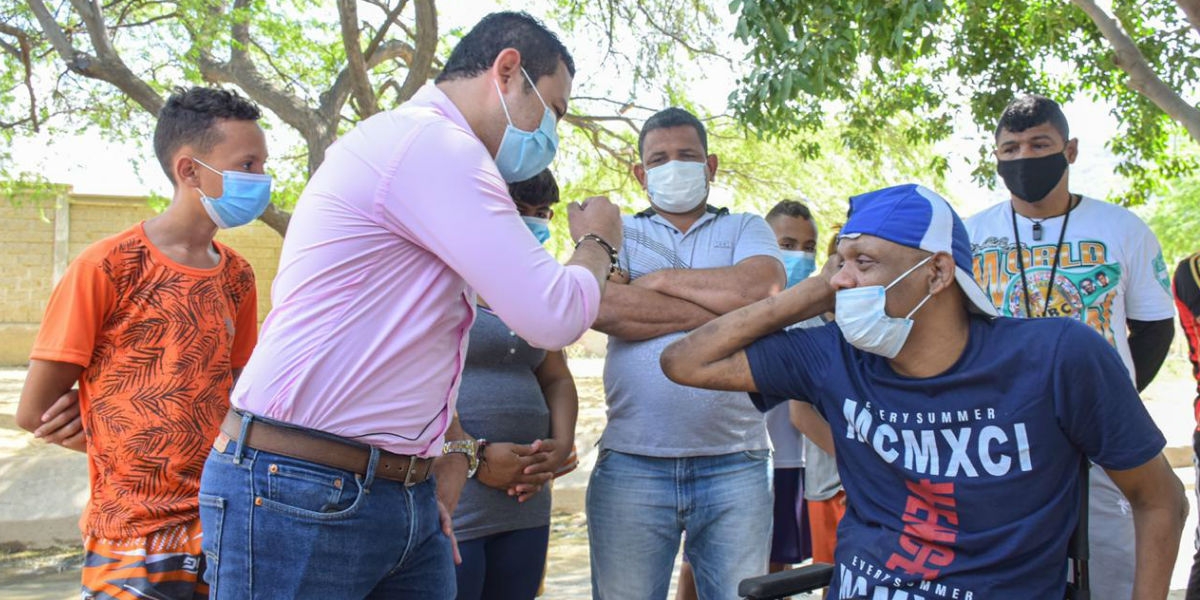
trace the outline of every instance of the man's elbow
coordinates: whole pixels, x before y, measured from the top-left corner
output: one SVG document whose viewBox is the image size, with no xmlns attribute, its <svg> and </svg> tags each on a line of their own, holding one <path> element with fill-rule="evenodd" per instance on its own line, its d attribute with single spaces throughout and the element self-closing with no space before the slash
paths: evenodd
<svg viewBox="0 0 1200 600">
<path fill-rule="evenodd" d="M 660 366 L 665 376 L 672 381 L 679 384 L 696 387 L 700 384 L 699 371 L 699 365 L 694 364 L 687 355 L 685 340 L 678 340 L 667 346 L 660 356 Z"/>
<path fill-rule="evenodd" d="M 1181 533 L 1190 510 L 1185 490 L 1182 483 L 1178 479 L 1173 477 L 1174 481 L 1171 496 L 1176 508 L 1173 512 L 1176 518 L 1176 527 Z"/>
<path fill-rule="evenodd" d="M 570 327 L 559 324 L 558 326 L 552 326 L 537 328 L 531 331 L 520 332 L 521 337 L 533 347 L 549 351 L 559 351 L 577 341 L 589 329 L 586 325 L 582 327 Z"/>
<path fill-rule="evenodd" d="M 1153 511 L 1169 519 L 1171 531 L 1182 532 L 1189 510 L 1189 506 L 1184 487 L 1179 479 L 1170 469 L 1165 458 L 1160 455 L 1156 460 L 1161 461 L 1161 466 L 1155 475 L 1157 481 L 1126 494 L 1133 507 L 1134 512 Z"/>
</svg>

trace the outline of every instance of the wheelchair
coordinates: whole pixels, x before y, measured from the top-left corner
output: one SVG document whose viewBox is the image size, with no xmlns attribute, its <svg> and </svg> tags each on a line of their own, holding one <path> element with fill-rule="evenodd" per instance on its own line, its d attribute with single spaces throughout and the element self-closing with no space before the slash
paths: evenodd
<svg viewBox="0 0 1200 600">
<path fill-rule="evenodd" d="M 816 563 L 794 569 L 745 579 L 738 584 L 738 595 L 747 600 L 780 600 L 795 594 L 815 591 L 830 585 L 835 566 L 830 564 Z M 1068 555 L 1070 566 L 1067 589 L 1064 596 L 1065 600 L 1091 600 L 1088 569 L 1089 552 L 1088 545 L 1088 496 L 1090 463 L 1085 456 L 1081 461 L 1079 472 L 1080 497 L 1078 522 L 1069 542 Z"/>
</svg>

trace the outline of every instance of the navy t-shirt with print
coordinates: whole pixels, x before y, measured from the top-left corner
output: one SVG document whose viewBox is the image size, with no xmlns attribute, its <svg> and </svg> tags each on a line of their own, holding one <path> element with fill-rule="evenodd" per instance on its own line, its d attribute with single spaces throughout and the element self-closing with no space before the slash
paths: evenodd
<svg viewBox="0 0 1200 600">
<path fill-rule="evenodd" d="M 836 598 L 907 599 L 957 598 L 970 600 L 1061 597 L 1065 584 L 1067 541 L 1075 525 L 1081 452 L 1108 469 L 1129 469 L 1145 463 L 1162 451 L 1166 441 L 1144 408 L 1117 353 L 1094 330 L 1068 319 L 971 318 L 968 343 L 959 361 L 939 376 L 917 379 L 896 375 L 884 357 L 859 351 L 844 341 L 836 324 L 809 330 L 793 329 L 763 338 L 745 350 L 758 393 L 751 396 L 763 411 L 783 398 L 808 397 L 830 423 L 849 508 L 839 527 L 833 593 Z"/>
</svg>

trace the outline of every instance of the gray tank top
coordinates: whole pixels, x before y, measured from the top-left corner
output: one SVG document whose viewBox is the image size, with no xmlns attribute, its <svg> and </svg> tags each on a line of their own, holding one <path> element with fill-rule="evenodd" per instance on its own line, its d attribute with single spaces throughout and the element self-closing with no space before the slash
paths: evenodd
<svg viewBox="0 0 1200 600">
<path fill-rule="evenodd" d="M 473 437 L 486 439 L 490 442 L 509 442 L 527 444 L 550 435 L 549 410 L 534 372 L 545 358 L 547 352 L 532 347 L 510 330 L 494 313 L 480 307 L 470 333 L 469 343 L 457 403 L 458 414 L 463 428 Z M 468 540 L 502 532 L 549 525 L 551 498 L 548 490 L 543 490 L 524 503 L 519 503 L 503 491 L 490 488 L 473 479 L 468 479 L 453 517 L 456 538 Z"/>
</svg>

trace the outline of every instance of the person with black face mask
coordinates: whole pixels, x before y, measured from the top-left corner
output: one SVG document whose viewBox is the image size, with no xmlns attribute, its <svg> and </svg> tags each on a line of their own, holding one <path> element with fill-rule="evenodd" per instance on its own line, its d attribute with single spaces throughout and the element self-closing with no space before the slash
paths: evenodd
<svg viewBox="0 0 1200 600">
<path fill-rule="evenodd" d="M 966 220 L 972 244 L 974 277 L 1003 316 L 1031 318 L 1062 316 L 1079 320 L 1100 333 L 1117 350 L 1138 390 L 1144 389 L 1158 372 L 1173 337 L 1173 309 L 1168 275 L 1158 241 L 1151 230 L 1133 213 L 1119 206 L 1069 191 L 1070 168 L 1079 155 L 1079 139 L 1069 137 L 1068 121 L 1057 103 L 1043 96 L 1029 95 L 1012 101 L 1001 115 L 995 132 L 997 169 L 1012 197 Z M 1092 468 L 1090 502 L 1091 586 L 1094 599 L 1130 598 L 1134 569 L 1134 528 L 1129 503 L 1101 469 Z M 1031 344 L 1052 342 L 1030 339 Z"/>
</svg>

